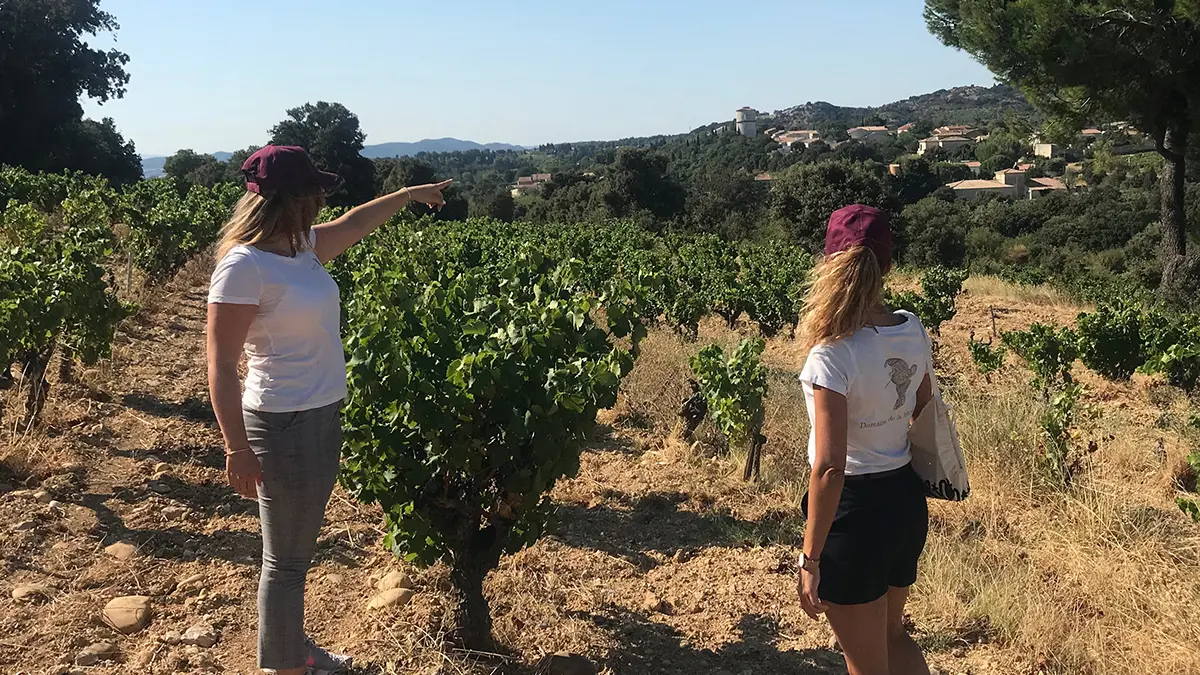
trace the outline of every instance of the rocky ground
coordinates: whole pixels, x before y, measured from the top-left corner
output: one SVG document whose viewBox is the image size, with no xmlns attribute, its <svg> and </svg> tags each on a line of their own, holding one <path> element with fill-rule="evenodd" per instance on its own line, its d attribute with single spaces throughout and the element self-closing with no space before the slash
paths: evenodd
<svg viewBox="0 0 1200 675">
<path fill-rule="evenodd" d="M 646 382 L 606 422 L 577 479 L 563 481 L 554 493 L 561 523 L 556 534 L 505 560 L 487 583 L 501 655 L 467 654 L 444 644 L 452 602 L 445 569 L 413 570 L 381 549 L 380 513 L 353 503 L 339 489 L 330 503 L 308 589 L 308 629 L 322 645 L 357 656 L 361 673 L 492 673 L 571 672 L 769 675 L 845 673 L 826 624 L 809 621 L 795 601 L 793 561 L 802 532 L 794 480 L 748 486 L 733 476 L 730 463 L 673 440 L 637 402 L 650 397 L 665 411 L 676 401 L 681 382 L 667 366 L 651 397 Z M 55 386 L 42 430 L 18 435 L 6 416 L 0 482 L 0 673 L 255 673 L 255 596 L 260 550 L 255 505 L 236 496 L 224 482 L 220 437 L 206 397 L 203 344 L 204 290 L 182 277 L 123 330 L 112 361 Z M 965 618 L 939 622 L 936 607 L 921 605 L 914 611 L 913 632 L 930 650 L 930 660 L 943 673 L 1037 673 L 1046 663 L 1012 645 L 995 644 L 994 633 Z M 774 445 L 774 473 L 800 466 L 777 458 L 800 453 L 804 433 L 795 402 L 775 405 L 782 444 Z M 774 344 L 767 360 L 788 379 L 797 363 L 788 343 Z M 958 516 L 946 511 L 943 530 L 956 530 Z"/>
</svg>

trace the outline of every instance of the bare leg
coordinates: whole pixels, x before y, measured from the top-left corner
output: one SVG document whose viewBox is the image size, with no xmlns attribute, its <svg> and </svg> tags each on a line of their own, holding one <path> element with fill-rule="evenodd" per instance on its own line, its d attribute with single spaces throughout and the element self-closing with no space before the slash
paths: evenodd
<svg viewBox="0 0 1200 675">
<path fill-rule="evenodd" d="M 850 675 L 889 675 L 888 646 L 888 601 L 886 595 L 870 603 L 859 605 L 837 605 L 830 602 L 826 613 L 845 658 Z"/>
<path fill-rule="evenodd" d="M 887 625 L 888 661 L 891 675 L 930 675 L 930 671 L 919 647 L 906 631 L 903 622 L 905 604 L 909 594 L 909 588 L 890 587 L 886 596 L 887 602 Z"/>
</svg>

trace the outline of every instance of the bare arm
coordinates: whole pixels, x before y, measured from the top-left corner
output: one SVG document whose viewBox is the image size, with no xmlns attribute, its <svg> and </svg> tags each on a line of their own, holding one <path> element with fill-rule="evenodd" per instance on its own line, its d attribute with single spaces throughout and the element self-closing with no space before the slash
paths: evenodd
<svg viewBox="0 0 1200 675">
<path fill-rule="evenodd" d="M 926 374 L 919 387 L 916 394 L 916 401 L 912 419 L 915 421 L 925 407 L 932 399 L 932 383 L 930 375 Z"/>
<path fill-rule="evenodd" d="M 804 553 L 806 558 L 819 561 L 839 503 L 844 482 L 847 457 L 847 435 L 848 413 L 846 396 L 825 388 L 814 386 L 814 411 L 815 459 L 811 472 L 808 499 L 808 515 L 804 540 Z M 813 619 L 827 608 L 818 597 L 820 572 L 801 569 L 799 584 L 802 607 Z"/>
<path fill-rule="evenodd" d="M 808 516 L 804 541 L 804 550 L 807 557 L 819 559 L 839 502 L 843 485 L 847 458 L 847 436 L 848 414 L 846 397 L 826 388 L 814 386 L 815 461 L 811 471 L 809 493 Z"/>
<path fill-rule="evenodd" d="M 315 251 L 322 264 L 328 262 L 373 232 L 412 201 L 424 203 L 433 208 L 440 208 L 445 202 L 441 192 L 453 182 L 448 180 L 435 184 L 407 187 L 354 208 L 331 222 L 316 225 L 312 228 L 317 232 Z"/>
<path fill-rule="evenodd" d="M 249 328 L 259 308 L 255 305 L 244 305 L 220 303 L 209 303 L 207 311 L 207 351 L 209 392 L 215 414 L 224 439 L 227 457 L 227 472 L 232 486 L 245 497 L 252 498 L 256 495 L 256 487 L 261 478 L 261 469 L 257 459 L 251 452 L 241 411 L 241 388 L 238 375 L 238 364 Z"/>
</svg>

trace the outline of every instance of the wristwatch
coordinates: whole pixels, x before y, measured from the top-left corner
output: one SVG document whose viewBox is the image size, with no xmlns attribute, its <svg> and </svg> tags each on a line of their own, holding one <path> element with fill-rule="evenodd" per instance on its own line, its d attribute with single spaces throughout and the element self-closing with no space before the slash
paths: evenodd
<svg viewBox="0 0 1200 675">
<path fill-rule="evenodd" d="M 819 557 L 809 557 L 804 552 L 800 552 L 798 567 L 802 570 L 811 573 L 819 572 Z"/>
</svg>

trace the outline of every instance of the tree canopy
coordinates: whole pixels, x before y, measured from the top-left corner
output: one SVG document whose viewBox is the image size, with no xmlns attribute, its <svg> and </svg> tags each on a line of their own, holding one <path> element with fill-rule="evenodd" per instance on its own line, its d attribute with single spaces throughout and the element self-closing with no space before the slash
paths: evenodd
<svg viewBox="0 0 1200 675">
<path fill-rule="evenodd" d="M 81 95 L 103 102 L 123 96 L 129 76 L 124 69 L 129 56 L 114 49 L 104 51 L 89 47 L 84 36 L 117 31 L 118 25 L 113 16 L 99 9 L 99 0 L 4 0 L 0 8 L 0 163 L 38 170 L 76 169 L 105 176 L 119 183 L 141 178 L 141 168 L 132 144 L 122 139 L 111 119 L 98 122 L 83 119 Z"/>
<path fill-rule="evenodd" d="M 1017 85 L 1035 105 L 1054 115 L 1079 124 L 1094 120 L 1129 121 L 1150 135 L 1167 161 L 1161 174 L 1164 286 L 1177 295 L 1195 292 L 1200 284 L 1200 259 L 1187 257 L 1187 225 L 1184 202 L 1188 137 L 1200 118 L 1200 3 L 1196 0 L 1023 0 L 998 3 L 991 0 L 925 0 L 925 16 L 929 29 L 944 43 L 970 53 L 1003 80 Z"/>
<path fill-rule="evenodd" d="M 288 118 L 280 122 L 270 130 L 272 144 L 301 146 L 306 149 L 321 168 L 339 174 L 344 182 L 343 187 L 329 199 L 330 204 L 337 206 L 354 206 L 370 200 L 375 194 L 374 164 L 360 154 L 364 146 L 366 135 L 361 129 L 358 118 L 342 104 L 320 101 L 315 104 L 309 103 L 287 111 Z"/>
</svg>

